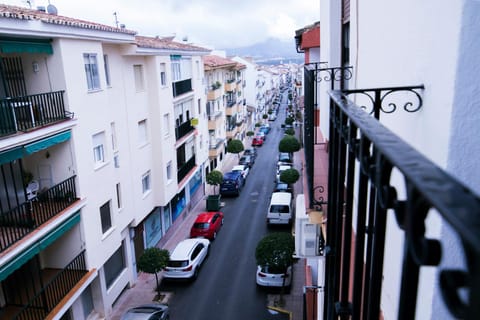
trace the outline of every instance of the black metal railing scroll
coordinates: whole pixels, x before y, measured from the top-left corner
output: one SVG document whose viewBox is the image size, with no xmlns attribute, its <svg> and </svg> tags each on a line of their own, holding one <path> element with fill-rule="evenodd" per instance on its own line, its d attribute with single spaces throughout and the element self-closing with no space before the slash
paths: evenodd
<svg viewBox="0 0 480 320">
<path fill-rule="evenodd" d="M 314 199 L 314 193 L 313 176 L 315 160 L 314 157 L 314 146 L 325 142 L 319 137 L 320 117 L 319 95 L 318 93 L 319 87 L 319 83 L 323 81 L 330 83 L 330 90 L 337 88 L 343 88 L 345 82 L 351 79 L 353 75 L 353 67 L 349 66 L 341 67 L 328 67 L 328 62 L 317 62 L 304 65 L 304 112 L 303 133 L 305 144 L 304 150 L 305 154 L 308 190 L 309 194 L 309 199 Z M 310 208 L 314 205 L 310 200 Z"/>
<path fill-rule="evenodd" d="M 480 312 L 480 207 L 480 198 L 450 175 L 384 126 L 361 107 L 349 99 L 350 92 L 330 91 L 330 146 L 326 258 L 325 289 L 325 319 L 379 319 L 382 290 L 384 260 L 390 253 L 385 253 L 385 241 L 391 231 L 386 228 L 388 214 L 393 212 L 398 229 L 404 236 L 403 250 L 399 253 L 402 267 L 398 303 L 398 319 L 416 319 L 419 284 L 422 280 L 421 268 L 427 266 L 437 268 L 441 294 L 445 305 L 455 319 L 477 319 Z M 446 247 L 445 239 L 428 237 L 426 219 L 434 213 L 461 241 L 458 250 L 463 252 L 465 257 L 464 266 L 446 270 L 439 264 Z M 421 86 L 369 90 L 376 93 L 374 101 L 385 101 L 384 97 L 392 92 L 404 91 L 408 94 Z M 354 246 L 352 248 L 352 224 L 356 230 Z M 418 98 L 421 107 L 421 96 L 414 93 Z M 407 102 L 405 106 L 414 106 Z"/>
</svg>

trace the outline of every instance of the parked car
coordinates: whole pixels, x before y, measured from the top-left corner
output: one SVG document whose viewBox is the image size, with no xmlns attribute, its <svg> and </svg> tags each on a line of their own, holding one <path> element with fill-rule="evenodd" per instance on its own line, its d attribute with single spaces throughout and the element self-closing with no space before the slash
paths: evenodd
<svg viewBox="0 0 480 320">
<path fill-rule="evenodd" d="M 271 128 L 269 124 L 267 123 L 265 123 L 261 125 L 259 130 L 266 131 L 266 135 L 267 134 L 270 132 Z"/>
<path fill-rule="evenodd" d="M 121 320 L 164 320 L 169 319 L 169 308 L 167 305 L 156 303 L 152 303 L 150 304 L 146 304 L 135 307 L 129 309 L 122 315 Z"/>
<path fill-rule="evenodd" d="M 275 183 L 274 191 L 272 192 L 286 192 L 293 193 L 293 188 L 290 184 L 279 181 Z"/>
<path fill-rule="evenodd" d="M 250 169 L 248 165 L 243 164 L 239 164 L 234 166 L 231 171 L 237 171 L 241 172 L 245 180 L 247 178 Z"/>
<path fill-rule="evenodd" d="M 264 141 L 265 143 L 266 139 L 266 135 L 263 131 L 259 131 L 256 136 L 259 137 L 261 137 Z"/>
<path fill-rule="evenodd" d="M 167 266 L 164 270 L 163 275 L 163 279 L 195 279 L 198 275 L 201 266 L 208 255 L 209 251 L 210 242 L 208 239 L 200 238 L 192 238 L 180 241 L 171 253 Z"/>
<path fill-rule="evenodd" d="M 278 162 L 281 163 L 292 163 L 292 158 L 290 153 L 286 152 L 280 152 L 278 156 Z"/>
<path fill-rule="evenodd" d="M 275 113 L 271 113 L 268 117 L 268 121 L 275 121 L 276 119 L 276 115 Z"/>
<path fill-rule="evenodd" d="M 292 266 L 290 266 L 285 270 L 281 270 L 272 268 L 268 266 L 257 266 L 256 277 L 256 282 L 258 286 L 265 287 L 280 287 L 285 286 L 289 290 L 291 286 L 292 282 Z"/>
<path fill-rule="evenodd" d="M 249 149 L 245 149 L 243 155 L 247 155 L 253 157 L 255 161 L 257 156 L 258 155 L 257 150 L 256 148 L 247 148 Z"/>
<path fill-rule="evenodd" d="M 258 147 L 263 145 L 263 139 L 260 137 L 254 137 L 252 140 L 251 146 L 252 144 L 252 146 L 256 146 Z"/>
<path fill-rule="evenodd" d="M 217 234 L 224 222 L 224 214 L 219 211 L 214 212 L 203 212 L 198 215 L 191 228 L 190 233 L 191 238 L 199 237 L 203 237 L 213 241 L 216 238 Z"/>
<path fill-rule="evenodd" d="M 265 134 L 268 134 L 270 132 L 270 128 L 265 126 L 263 126 L 259 128 L 259 132 L 261 132 Z"/>
<path fill-rule="evenodd" d="M 246 165 L 250 167 L 250 169 L 253 165 L 255 161 L 255 160 L 252 156 L 246 155 L 244 155 L 240 157 L 238 164 L 241 165 Z"/>
<path fill-rule="evenodd" d="M 244 179 L 241 173 L 241 172 L 236 171 L 236 172 L 231 171 L 224 174 L 223 180 L 221 184 L 220 185 L 220 193 L 222 196 L 225 195 L 234 195 L 238 196 L 244 184 Z M 244 156 L 247 157 L 249 156 Z"/>
</svg>

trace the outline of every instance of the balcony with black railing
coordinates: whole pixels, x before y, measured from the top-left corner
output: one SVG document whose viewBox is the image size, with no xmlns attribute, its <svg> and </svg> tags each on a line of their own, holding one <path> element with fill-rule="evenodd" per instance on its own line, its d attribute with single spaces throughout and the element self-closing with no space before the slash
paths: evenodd
<svg viewBox="0 0 480 320">
<path fill-rule="evenodd" d="M 27 131 L 69 119 L 73 117 L 73 113 L 66 110 L 63 97 L 64 91 L 53 92 L 2 99 L 0 99 L 0 136 L 4 136 Z"/>
<path fill-rule="evenodd" d="M 54 217 L 63 210 L 78 200 L 76 193 L 75 182 L 76 176 L 72 176 L 47 190 L 39 193 L 33 198 L 8 211 L 0 213 L 0 252 L 4 251 L 34 231 L 41 225 Z"/>
<path fill-rule="evenodd" d="M 187 120 L 179 126 L 175 128 L 175 134 L 176 140 L 178 140 L 190 133 L 194 131 L 195 128 L 192 126 L 190 120 Z"/>
<path fill-rule="evenodd" d="M 196 161 L 195 156 L 192 156 L 189 160 L 184 163 L 180 165 L 177 171 L 177 179 L 178 183 L 180 183 L 196 165 Z"/>
<path fill-rule="evenodd" d="M 400 110 L 395 103 L 389 103 L 387 107 L 382 106 L 385 96 L 400 91 L 412 94 L 416 102 L 401 103 L 405 112 L 415 112 L 422 106 L 422 99 L 418 92 L 423 86 L 405 87 L 342 91 L 336 90 L 330 92 L 330 116 L 329 151 L 327 233 L 325 253 L 324 319 L 378 319 L 381 311 L 382 284 L 385 280 L 383 268 L 386 260 L 393 257 L 386 255 L 386 239 L 399 232 L 404 240 L 403 249 L 398 254 L 401 270 L 397 300 L 398 319 L 415 319 L 418 308 L 420 283 L 424 280 L 423 267 L 435 268 L 441 293 L 439 298 L 455 319 L 476 319 L 480 313 L 480 269 L 478 265 L 480 256 L 480 197 L 380 123 L 376 113 Z M 442 238 L 432 238 L 427 234 L 428 226 L 426 219 L 434 215 L 460 240 L 457 249 L 465 258 L 463 266 L 446 268 L 440 265 L 441 258 L 451 249 L 451 243 Z M 348 99 L 351 94 L 369 95 L 374 107 L 371 113 Z M 314 114 L 306 112 L 304 121 L 312 123 Z M 387 221 L 393 218 L 393 228 L 387 228 Z M 306 104 L 305 109 L 314 107 Z M 315 143 L 312 136 L 309 143 Z"/>
<path fill-rule="evenodd" d="M 173 97 L 177 97 L 178 96 L 192 91 L 192 84 L 191 79 L 184 79 L 186 80 L 177 81 L 172 83 Z"/>
<path fill-rule="evenodd" d="M 41 279 L 42 286 L 39 291 L 35 291 L 33 283 L 27 281 L 23 282 L 23 286 L 19 287 L 15 290 L 18 293 L 27 292 L 30 294 L 18 294 L 14 296 L 6 295 L 5 299 L 7 303 L 2 309 L 2 313 L 7 319 L 30 320 L 42 320 L 46 318 L 62 300 L 82 279 L 88 272 L 85 259 L 85 251 L 83 251 L 70 262 L 62 269 L 49 269 L 36 270 Z M 30 299 L 31 292 L 33 294 Z"/>
</svg>

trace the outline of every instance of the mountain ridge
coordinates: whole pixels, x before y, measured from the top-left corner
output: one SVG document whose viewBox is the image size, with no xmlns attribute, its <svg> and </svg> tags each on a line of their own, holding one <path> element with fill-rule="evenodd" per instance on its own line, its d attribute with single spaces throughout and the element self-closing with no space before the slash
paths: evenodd
<svg viewBox="0 0 480 320">
<path fill-rule="evenodd" d="M 303 59 L 303 54 L 297 53 L 294 38 L 290 41 L 286 40 L 282 40 L 274 38 L 269 38 L 265 40 L 265 41 L 253 44 L 253 45 L 235 48 L 223 49 L 227 54 L 227 56 L 235 56 L 250 57 L 257 61 L 274 60 L 283 59 L 287 60 L 296 59 Z"/>
</svg>

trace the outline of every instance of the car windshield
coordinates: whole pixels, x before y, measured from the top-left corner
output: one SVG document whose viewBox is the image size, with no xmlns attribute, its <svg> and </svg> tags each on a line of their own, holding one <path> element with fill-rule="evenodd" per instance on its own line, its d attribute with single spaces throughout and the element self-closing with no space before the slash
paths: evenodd
<svg viewBox="0 0 480 320">
<path fill-rule="evenodd" d="M 170 260 L 168 263 L 168 267 L 175 268 L 185 267 L 188 266 L 188 261 L 186 260 Z"/>
<path fill-rule="evenodd" d="M 271 205 L 270 210 L 271 213 L 289 213 L 289 206 L 287 205 Z"/>
<path fill-rule="evenodd" d="M 194 223 L 194 226 L 192 226 L 196 229 L 208 229 L 210 225 L 209 223 Z"/>
<path fill-rule="evenodd" d="M 136 308 L 132 310 L 131 310 L 122 317 L 122 320 L 145 320 L 150 319 L 150 318 L 155 311 L 154 311 L 150 308 Z M 161 312 L 157 312 L 156 315 L 159 317 L 155 319 L 160 319 Z"/>
<path fill-rule="evenodd" d="M 261 269 L 262 272 L 270 274 L 284 274 L 285 269 L 277 266 L 262 266 Z"/>
</svg>

